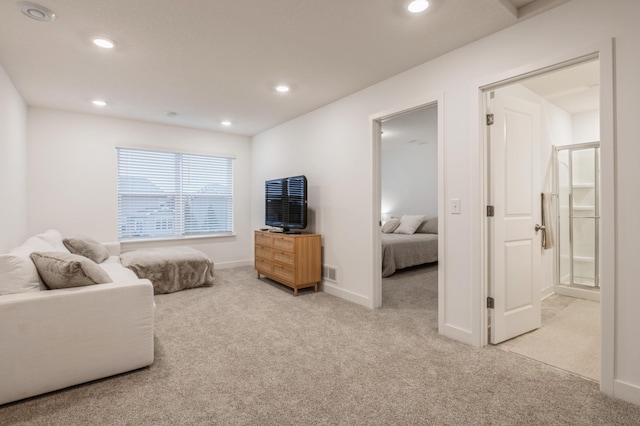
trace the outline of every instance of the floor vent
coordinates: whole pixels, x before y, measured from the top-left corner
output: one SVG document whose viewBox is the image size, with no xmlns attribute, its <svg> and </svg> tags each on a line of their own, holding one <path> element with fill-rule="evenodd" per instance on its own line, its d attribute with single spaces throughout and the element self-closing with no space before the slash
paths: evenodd
<svg viewBox="0 0 640 426">
<path fill-rule="evenodd" d="M 337 282 L 337 270 L 336 268 L 332 266 L 324 265 L 323 268 L 323 279 L 335 282 Z"/>
</svg>

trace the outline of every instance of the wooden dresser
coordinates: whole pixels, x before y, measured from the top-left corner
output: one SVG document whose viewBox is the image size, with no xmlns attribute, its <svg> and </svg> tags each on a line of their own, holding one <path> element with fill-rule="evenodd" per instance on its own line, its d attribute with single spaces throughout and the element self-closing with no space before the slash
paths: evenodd
<svg viewBox="0 0 640 426">
<path fill-rule="evenodd" d="M 321 279 L 321 236 L 317 234 L 286 234 L 255 231 L 255 266 L 259 279 L 261 274 L 273 280 L 290 287 L 294 289 L 294 296 L 298 295 L 298 289 L 312 287 L 317 291 L 317 286 Z"/>
</svg>

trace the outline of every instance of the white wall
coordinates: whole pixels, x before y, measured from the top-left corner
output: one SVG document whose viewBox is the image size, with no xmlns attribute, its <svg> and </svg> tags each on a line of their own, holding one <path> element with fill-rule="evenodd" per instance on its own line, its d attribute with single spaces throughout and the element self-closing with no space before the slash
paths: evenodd
<svg viewBox="0 0 640 426">
<path fill-rule="evenodd" d="M 249 138 L 245 137 L 163 125 L 37 108 L 30 108 L 28 116 L 28 159 L 30 171 L 28 181 L 28 232 L 32 234 L 51 228 L 58 229 L 65 237 L 81 233 L 101 241 L 117 241 L 117 179 L 116 146 L 127 146 L 169 149 L 206 154 L 234 154 L 234 215 L 235 237 L 177 240 L 160 243 L 126 243 L 127 249 L 150 245 L 191 245 L 207 253 L 218 267 L 224 264 L 250 261 L 252 257 L 250 212 L 250 170 L 251 158 Z"/>
<path fill-rule="evenodd" d="M 401 145 L 394 145 L 387 149 L 383 148 L 381 155 L 381 212 L 388 213 L 394 217 L 400 217 L 404 214 L 417 215 L 425 215 L 430 218 L 438 215 L 438 174 L 437 135 L 437 108 L 427 108 L 413 113 L 420 113 L 428 123 L 425 134 L 415 143 L 405 143 Z"/>
<path fill-rule="evenodd" d="M 441 224 L 446 247 L 440 267 L 444 268 L 445 328 L 457 331 L 456 339 L 478 344 L 482 326 L 478 319 L 481 278 L 479 263 L 482 220 L 481 185 L 477 116 L 479 83 L 487 83 L 554 59 L 616 37 L 616 123 L 617 225 L 616 304 L 614 356 L 616 394 L 640 404 L 640 340 L 636 337 L 640 314 L 637 305 L 640 295 L 635 264 L 640 256 L 640 229 L 637 225 L 637 213 L 640 209 L 637 187 L 640 176 L 637 160 L 640 156 L 637 134 L 640 56 L 636 53 L 640 30 L 636 22 L 640 12 L 640 2 L 629 0 L 606 2 L 595 0 L 574 0 L 324 107 L 253 137 L 253 225 L 259 226 L 263 219 L 261 186 L 266 178 L 295 171 L 307 174 L 312 184 L 310 202 L 316 212 L 315 230 L 323 235 L 324 262 L 339 267 L 340 280 L 330 292 L 369 306 L 374 271 L 372 258 L 374 221 L 373 215 L 372 138 L 368 116 L 416 101 L 429 94 L 444 93 L 445 103 L 437 112 L 444 114 L 445 199 L 461 198 L 461 215 L 450 215 L 448 208 Z"/>
<path fill-rule="evenodd" d="M 596 142 L 600 140 L 600 129 L 599 110 L 573 114 L 572 117 L 573 137 L 572 142 L 573 144 L 593 142 Z"/>
<path fill-rule="evenodd" d="M 27 236 L 27 156 L 26 133 L 27 107 L 3 68 L 0 65 L 0 225 L 0 254 L 20 244 Z"/>
</svg>

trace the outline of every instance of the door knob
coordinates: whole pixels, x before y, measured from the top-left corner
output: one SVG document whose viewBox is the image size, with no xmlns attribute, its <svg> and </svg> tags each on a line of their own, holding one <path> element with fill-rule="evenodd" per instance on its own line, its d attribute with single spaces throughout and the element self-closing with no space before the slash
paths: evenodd
<svg viewBox="0 0 640 426">
<path fill-rule="evenodd" d="M 535 231 L 537 232 L 541 230 L 545 230 L 547 228 L 543 225 L 536 224 L 535 227 Z"/>
</svg>

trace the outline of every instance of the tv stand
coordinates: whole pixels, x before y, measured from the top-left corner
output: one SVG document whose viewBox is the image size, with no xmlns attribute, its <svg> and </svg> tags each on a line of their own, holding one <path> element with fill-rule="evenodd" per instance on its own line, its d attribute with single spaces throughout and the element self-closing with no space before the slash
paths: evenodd
<svg viewBox="0 0 640 426">
<path fill-rule="evenodd" d="M 321 236 L 317 234 L 290 234 L 255 231 L 255 267 L 259 279 L 261 275 L 294 289 L 294 296 L 298 296 L 298 289 L 312 287 L 317 291 L 317 286 L 321 279 Z"/>
</svg>

